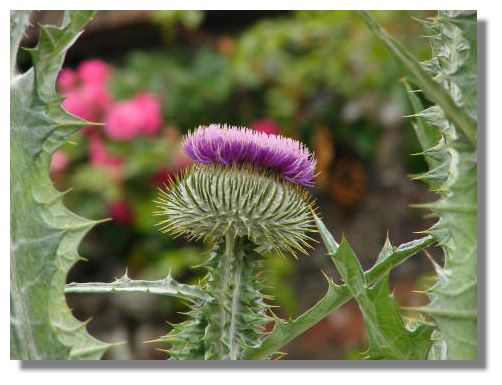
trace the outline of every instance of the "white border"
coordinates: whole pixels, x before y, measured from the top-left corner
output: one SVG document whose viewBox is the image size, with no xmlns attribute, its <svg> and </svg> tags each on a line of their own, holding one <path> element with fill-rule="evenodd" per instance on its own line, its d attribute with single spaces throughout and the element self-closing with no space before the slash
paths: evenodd
<svg viewBox="0 0 502 385">
<path fill-rule="evenodd" d="M 487 384 L 500 383 L 496 378 L 501 372 L 500 358 L 502 349 L 501 326 L 500 275 L 502 271 L 502 253 L 496 242 L 500 239 L 500 221 L 502 201 L 500 147 L 502 143 L 502 124 L 495 114 L 501 110 L 502 97 L 496 94 L 502 90 L 501 74 L 502 68 L 500 42 L 502 38 L 502 22 L 495 1 L 437 1 L 423 0 L 419 2 L 387 1 L 383 2 L 365 1 L 352 2 L 328 1 L 261 1 L 245 2 L 213 1 L 209 3 L 187 0 L 182 2 L 152 1 L 124 1 L 118 2 L 89 0 L 67 2 L 13 1 L 3 2 L 1 39 L 2 49 L 2 90 L 2 111 L 0 164 L 3 186 L 0 190 L 1 196 L 2 275 L 2 361 L 1 382 L 7 384 L 42 383 L 84 385 L 105 383 L 136 384 L 140 383 L 171 384 L 199 383 L 204 384 L 215 382 L 219 384 L 234 381 L 244 384 L 289 384 L 293 383 L 312 384 L 395 384 L 418 385 L 444 383 L 448 384 L 479 383 Z M 61 370 L 21 370 L 18 362 L 9 362 L 8 333 L 8 318 L 9 312 L 8 297 L 9 287 L 8 283 L 9 193 L 8 189 L 9 161 L 8 117 L 9 113 L 7 86 L 9 82 L 8 74 L 9 30 L 8 9 L 65 9 L 69 7 L 111 9 L 138 9 L 138 5 L 143 9 L 238 9 L 289 9 L 329 9 L 374 9 L 378 6 L 382 9 L 478 9 L 478 18 L 487 22 L 488 51 L 487 92 L 487 126 L 492 128 L 488 130 L 487 150 L 488 154 L 487 191 L 487 253 L 489 257 L 487 265 L 488 294 L 487 307 L 488 318 L 487 343 L 487 369 L 462 370 L 388 369 L 276 370 L 241 370 L 173 369 L 128 370 L 120 369 L 98 370 L 87 369 Z"/>
</svg>

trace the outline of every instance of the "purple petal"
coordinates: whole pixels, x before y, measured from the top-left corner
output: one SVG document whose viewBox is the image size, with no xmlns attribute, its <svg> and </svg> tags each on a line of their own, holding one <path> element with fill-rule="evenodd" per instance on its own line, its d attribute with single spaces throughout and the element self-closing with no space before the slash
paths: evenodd
<svg viewBox="0 0 502 385">
<path fill-rule="evenodd" d="M 272 169 L 276 171 L 289 182 L 305 186 L 314 186 L 316 161 L 313 155 L 303 143 L 280 135 L 267 134 L 242 127 L 236 127 L 225 125 L 212 124 L 208 126 L 201 126 L 184 137 L 184 148 L 189 157 L 200 163 L 218 163 L 222 164 L 249 163 L 257 167 L 262 167 Z"/>
</svg>

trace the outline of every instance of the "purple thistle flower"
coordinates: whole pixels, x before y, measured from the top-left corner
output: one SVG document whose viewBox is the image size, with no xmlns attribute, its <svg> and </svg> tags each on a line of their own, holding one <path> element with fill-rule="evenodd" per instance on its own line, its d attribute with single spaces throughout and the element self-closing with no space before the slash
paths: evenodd
<svg viewBox="0 0 502 385">
<path fill-rule="evenodd" d="M 314 186 L 316 161 L 314 156 L 305 145 L 298 141 L 278 135 L 270 135 L 242 127 L 234 127 L 226 125 L 212 124 L 208 126 L 201 126 L 184 137 L 184 148 L 189 157 L 200 163 L 218 163 L 222 164 L 249 163 L 255 166 L 267 168 L 275 170 L 289 182 L 305 186 Z"/>
</svg>

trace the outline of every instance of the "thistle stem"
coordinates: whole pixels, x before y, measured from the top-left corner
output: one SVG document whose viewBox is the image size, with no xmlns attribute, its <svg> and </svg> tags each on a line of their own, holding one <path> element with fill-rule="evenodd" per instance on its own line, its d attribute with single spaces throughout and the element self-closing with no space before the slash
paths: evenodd
<svg viewBox="0 0 502 385">
<path fill-rule="evenodd" d="M 234 272 L 234 281 L 232 297 L 231 313 L 231 317 L 229 335 L 229 340 L 230 360 L 236 360 L 240 351 L 239 346 L 236 340 L 237 330 L 237 319 L 241 304 L 241 300 L 240 296 L 241 290 L 241 282 L 243 266 L 243 261 L 244 255 L 243 251 L 241 247 L 235 247 Z"/>
<path fill-rule="evenodd" d="M 225 235 L 216 248 L 212 258 L 209 262 L 211 275 L 206 286 L 208 294 L 214 298 L 203 310 L 208 324 L 205 334 L 206 336 L 205 359 L 234 360 L 242 359 L 242 344 L 255 345 L 259 340 L 266 317 L 264 308 L 263 297 L 259 290 L 259 282 L 256 276 L 261 267 L 261 256 L 254 251 L 254 245 L 241 237 L 236 237 L 230 232 Z"/>
<path fill-rule="evenodd" d="M 221 339 L 222 343 L 218 348 L 218 354 L 221 360 L 227 356 L 222 342 L 226 340 L 225 335 L 226 326 L 228 322 L 227 319 L 227 311 L 228 303 L 227 295 L 231 278 L 232 263 L 234 252 L 235 240 L 228 232 L 225 236 L 225 251 L 220 261 L 222 273 L 220 284 L 219 307 L 219 311 L 220 329 L 222 334 Z"/>
<path fill-rule="evenodd" d="M 237 341 L 239 312 L 241 307 L 241 281 L 243 270 L 244 251 L 242 247 L 243 243 L 242 239 L 236 237 L 228 231 L 225 236 L 225 251 L 221 259 L 221 268 L 223 272 L 220 286 L 221 292 L 219 304 L 220 312 L 220 329 L 222 334 L 221 339 L 222 343 L 218 350 L 221 359 L 227 359 L 236 360 L 240 351 L 239 346 Z"/>
<path fill-rule="evenodd" d="M 267 306 L 260 291 L 261 283 L 258 276 L 262 268 L 262 257 L 256 250 L 256 245 L 243 237 L 236 237 L 231 231 L 216 241 L 206 266 L 209 271 L 202 288 L 210 299 L 201 303 L 192 305 L 190 313 L 190 319 L 181 324 L 176 325 L 170 333 L 163 340 L 172 344 L 169 353 L 173 359 L 239 360 L 244 358 L 244 346 L 256 346 L 262 338 L 264 326 L 271 320 L 267 315 Z"/>
</svg>

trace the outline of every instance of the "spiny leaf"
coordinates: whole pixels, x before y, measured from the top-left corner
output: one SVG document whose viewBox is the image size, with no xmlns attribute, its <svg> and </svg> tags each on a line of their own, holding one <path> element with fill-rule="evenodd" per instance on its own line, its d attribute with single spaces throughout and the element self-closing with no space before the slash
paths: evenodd
<svg viewBox="0 0 502 385">
<path fill-rule="evenodd" d="M 439 217 L 439 221 L 429 232 L 439 240 L 445 255 L 444 268 L 438 268 L 438 281 L 429 292 L 431 303 L 425 309 L 437 323 L 439 332 L 434 345 L 439 350 L 429 358 L 468 359 L 475 359 L 477 354 L 477 278 L 476 274 L 477 258 L 477 234 L 476 230 L 477 218 L 477 173 L 476 150 L 464 140 L 454 120 L 443 115 L 437 105 L 427 110 L 417 115 L 419 120 L 426 119 L 443 133 L 444 139 L 436 148 L 444 154 L 445 159 L 442 166 L 445 177 L 444 183 L 437 190 L 441 197 L 439 201 L 423 206 L 432 210 Z M 439 11 L 438 17 L 423 23 L 428 35 L 433 36 L 431 43 L 433 57 L 423 65 L 463 111 L 473 119 L 477 119 L 477 23 L 475 11 Z"/>
<path fill-rule="evenodd" d="M 11 76 L 14 76 L 16 70 L 15 66 L 16 66 L 17 53 L 24 33 L 29 20 L 30 11 L 11 11 L 10 24 L 10 64 Z"/>
<path fill-rule="evenodd" d="M 358 260 L 345 238 L 341 243 L 332 259 L 350 292 L 357 302 L 363 315 L 369 338 L 368 359 L 402 360 L 421 360 L 425 359 L 432 343 L 430 338 L 433 328 L 424 324 L 419 325 L 413 330 L 407 329 L 394 300 L 390 295 L 388 283 L 388 273 L 379 279 L 372 288 L 368 286 L 360 264 Z M 382 258 L 390 254 L 387 243 L 383 250 Z"/>
<path fill-rule="evenodd" d="M 336 285 L 332 280 L 328 280 L 328 289 L 324 297 L 311 308 L 294 320 L 285 321 L 275 318 L 275 326 L 271 333 L 256 346 L 245 349 L 245 359 L 265 359 L 275 354 L 281 348 L 298 336 L 319 322 L 351 299 L 351 293 L 346 285 Z M 375 265 L 363 274 L 365 279 L 371 285 L 393 268 L 430 245 L 435 241 L 431 235 L 417 240 L 403 244 L 398 247 L 387 247 L 387 252 L 381 253 Z M 313 216 L 324 244 L 330 256 L 335 255 L 339 246 L 327 229 L 319 217 Z"/>
<path fill-rule="evenodd" d="M 430 209 L 440 219 L 433 227 L 424 232 L 433 235 L 443 249 L 445 257 L 444 267 L 438 269 L 438 282 L 429 290 L 430 305 L 422 309 L 430 314 L 439 328 L 434 346 L 441 350 L 431 354 L 429 358 L 475 359 L 477 355 L 477 311 L 476 307 L 477 287 L 477 228 L 477 158 L 475 142 L 477 111 L 477 26 L 476 11 L 439 11 L 437 17 L 422 22 L 430 39 L 433 57 L 422 65 L 423 72 L 417 65 L 417 61 L 379 27 L 368 14 L 362 13 L 363 17 L 380 39 L 384 41 L 399 61 L 403 62 L 414 75 L 414 79 L 429 99 L 438 104 L 421 111 L 419 105 L 415 104 L 415 115 L 418 124 L 426 124 L 435 128 L 441 136 L 437 144 L 432 147 L 421 140 L 425 155 L 433 155 L 441 163 L 419 178 L 429 183 L 440 184 L 433 189 L 440 194 L 440 200 L 434 203 L 415 206 Z M 441 96 L 441 90 L 450 99 Z M 429 87 L 428 93 L 424 85 Z"/>
<path fill-rule="evenodd" d="M 440 136 L 436 129 L 427 122 L 419 118 L 413 126 L 416 135 L 422 148 L 426 151 L 436 146 Z M 406 79 L 402 79 L 402 83 L 404 84 L 407 94 L 415 114 L 417 114 L 424 110 L 423 104 Z M 430 169 L 434 169 L 444 162 L 444 159 L 438 159 L 430 154 L 425 152 L 423 154 Z M 437 187 L 442 184 L 442 182 L 432 183 L 432 187 Z"/>
<path fill-rule="evenodd" d="M 79 258 L 77 251 L 78 244 L 86 233 L 96 222 L 82 218 L 66 209 L 62 201 L 62 194 L 54 189 L 49 176 L 49 169 L 52 153 L 66 141 L 66 137 L 87 123 L 66 113 L 60 105 L 61 101 L 55 90 L 55 80 L 60 69 L 66 52 L 94 13 L 89 11 L 68 11 L 65 15 L 62 27 L 42 27 L 38 44 L 31 50 L 34 67 L 25 73 L 11 76 L 11 133 L 10 137 L 11 153 L 11 251 L 10 264 L 11 288 L 11 359 L 99 359 L 109 345 L 96 340 L 87 333 L 85 325 L 74 318 L 65 301 L 64 288 L 67 272 Z M 13 41 L 19 43 L 19 29 L 15 29 Z M 15 18 L 20 15 L 15 13 L 10 16 Z"/>
</svg>

